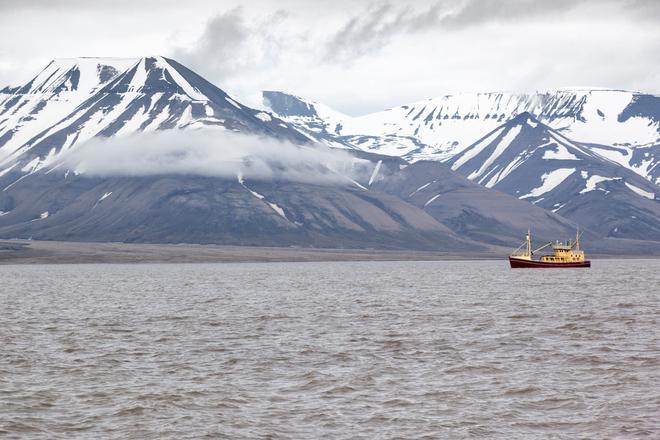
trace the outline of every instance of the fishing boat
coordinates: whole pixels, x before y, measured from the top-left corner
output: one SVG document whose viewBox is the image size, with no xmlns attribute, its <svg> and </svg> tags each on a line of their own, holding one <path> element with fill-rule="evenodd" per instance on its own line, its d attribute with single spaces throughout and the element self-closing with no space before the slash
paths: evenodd
<svg viewBox="0 0 660 440">
<path fill-rule="evenodd" d="M 535 250 L 532 250 L 531 230 L 528 230 L 525 242 L 509 256 L 509 260 L 511 268 L 582 268 L 591 266 L 590 261 L 585 259 L 584 251 L 580 249 L 580 240 L 581 234 L 577 231 L 575 241 L 569 240 L 566 242 L 550 242 L 542 246 Z M 538 259 L 532 259 L 536 253 L 552 245 L 553 254 L 549 255 L 543 255 Z"/>
</svg>

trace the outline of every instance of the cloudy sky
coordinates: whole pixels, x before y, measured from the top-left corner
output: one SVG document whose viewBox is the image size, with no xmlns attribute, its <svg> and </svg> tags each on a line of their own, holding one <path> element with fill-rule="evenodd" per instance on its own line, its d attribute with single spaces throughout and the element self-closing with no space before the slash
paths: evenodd
<svg viewBox="0 0 660 440">
<path fill-rule="evenodd" d="M 526 91 L 569 86 L 591 86 L 660 92 L 660 0 L 441 0 L 437 1 L 281 0 L 277 1 L 145 0 L 120 0 L 99 2 L 84 0 L 0 0 L 0 86 L 25 82 L 53 58 L 84 56 L 138 57 L 150 54 L 174 57 L 244 102 L 255 105 L 262 89 L 282 90 L 323 102 L 345 113 L 356 115 L 443 94 L 465 91 L 494 90 Z"/>
</svg>

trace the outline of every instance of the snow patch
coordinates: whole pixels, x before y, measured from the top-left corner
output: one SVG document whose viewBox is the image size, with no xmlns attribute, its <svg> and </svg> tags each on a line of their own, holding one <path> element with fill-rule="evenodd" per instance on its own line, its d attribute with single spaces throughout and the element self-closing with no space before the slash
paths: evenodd
<svg viewBox="0 0 660 440">
<path fill-rule="evenodd" d="M 264 112 L 259 112 L 254 116 L 264 122 L 268 122 L 272 121 L 272 119 L 270 115 Z"/>
<path fill-rule="evenodd" d="M 112 193 L 113 192 L 107 192 L 100 198 L 99 198 L 93 206 L 92 209 L 94 209 L 104 200 L 109 197 Z"/>
<path fill-rule="evenodd" d="M 45 219 L 49 217 L 49 213 L 47 210 L 39 215 L 39 218 L 33 219 L 32 222 Z"/>
<path fill-rule="evenodd" d="M 13 164 L 7 168 L 1 171 L 0 172 L 0 177 L 1 177 L 8 173 L 15 167 L 19 164 L 17 163 L 15 163 Z"/>
<path fill-rule="evenodd" d="M 242 173 L 239 172 L 237 175 L 237 179 L 240 184 L 257 199 L 261 200 L 265 203 L 275 212 L 283 218 L 288 221 L 298 226 L 302 225 L 297 222 L 291 222 L 287 217 L 284 211 L 280 206 L 273 202 L 268 201 L 265 196 L 253 190 L 246 186 Z"/>
<path fill-rule="evenodd" d="M 468 177 L 468 179 L 472 180 L 480 175 L 507 149 L 511 143 L 519 134 L 523 126 L 518 125 L 510 129 L 502 138 L 493 152 L 490 156 L 482 165 L 478 170 L 472 173 Z"/>
<path fill-rule="evenodd" d="M 440 196 L 442 194 L 437 194 L 428 200 L 424 205 L 424 207 L 428 206 L 430 204 Z"/>
<path fill-rule="evenodd" d="M 313 137 L 301 130 L 295 127 L 293 127 L 295 131 L 302 135 L 308 139 L 314 142 L 318 141 Z"/>
<path fill-rule="evenodd" d="M 521 199 L 532 197 L 537 197 L 552 190 L 562 183 L 567 178 L 577 170 L 574 168 L 561 168 L 544 174 L 541 177 L 542 182 L 541 186 L 534 188 L 528 194 L 518 197 Z"/>
<path fill-rule="evenodd" d="M 473 146 L 467 150 L 452 164 L 451 169 L 455 171 L 459 168 L 464 164 L 476 156 L 495 140 L 501 133 L 502 129 L 493 132 L 489 136 Z"/>
<path fill-rule="evenodd" d="M 371 186 L 378 174 L 380 170 L 382 164 L 382 160 L 379 160 L 376 165 L 370 177 L 368 185 Z"/>
<path fill-rule="evenodd" d="M 642 189 L 627 182 L 624 182 L 625 184 L 630 190 L 643 197 L 653 200 L 655 199 L 655 193 L 649 192 Z"/>
<path fill-rule="evenodd" d="M 589 177 L 585 184 L 585 188 L 580 191 L 579 194 L 583 194 L 597 189 L 597 185 L 602 182 L 609 181 L 619 180 L 622 178 L 613 178 L 605 177 L 597 175 L 593 175 Z M 600 189 L 604 192 L 606 190 Z M 584 173 L 583 176 L 584 178 Z"/>
<path fill-rule="evenodd" d="M 32 172 L 38 167 L 40 162 L 40 158 L 36 157 L 21 169 L 21 171 L 30 173 L 31 172 Z"/>
<path fill-rule="evenodd" d="M 368 191 L 368 188 L 367 188 L 356 181 L 352 179 L 347 177 L 348 180 L 355 185 L 360 188 L 366 191 Z"/>
<path fill-rule="evenodd" d="M 409 198 L 411 197 L 418 192 L 424 189 L 433 183 L 437 182 L 435 180 L 430 182 L 429 182 L 421 186 L 414 191 L 408 196 Z"/>
<path fill-rule="evenodd" d="M 255 197 L 261 200 L 264 200 L 265 198 L 266 197 L 257 192 L 246 187 L 247 190 Z"/>
<path fill-rule="evenodd" d="M 555 213 L 563 208 L 566 204 L 566 203 L 562 204 L 557 204 L 553 205 L 556 207 L 553 209 L 552 208 L 552 212 Z"/>
<path fill-rule="evenodd" d="M 524 155 L 526 151 L 517 157 L 504 169 L 491 178 L 485 185 L 487 188 L 491 188 L 508 176 L 509 174 L 525 162 L 526 157 Z"/>
<path fill-rule="evenodd" d="M 283 209 L 279 206 L 276 204 L 272 202 L 266 202 L 275 212 L 288 221 L 289 220 L 286 216 Z"/>
<path fill-rule="evenodd" d="M 192 113 L 192 106 L 188 104 L 177 122 L 177 126 L 182 128 L 188 125 L 192 122 L 194 121 L 194 119 Z"/>
<path fill-rule="evenodd" d="M 559 160 L 579 160 L 579 158 L 569 152 L 567 148 L 560 144 L 556 144 L 556 149 L 549 149 L 545 150 L 542 159 Z"/>
<path fill-rule="evenodd" d="M 167 104 L 158 115 L 155 116 L 151 121 L 144 129 L 143 131 L 153 131 L 158 129 L 163 122 L 167 120 L 170 116 L 170 104 Z"/>
<path fill-rule="evenodd" d="M 165 59 L 161 57 L 156 57 L 156 64 L 160 67 L 167 71 L 172 77 L 176 84 L 180 86 L 187 95 L 194 100 L 203 101 L 208 101 L 208 98 L 197 89 L 193 86 L 181 75 L 177 69 L 169 64 Z"/>
<path fill-rule="evenodd" d="M 230 98 L 229 97 L 225 97 L 225 100 L 229 103 L 235 107 L 240 110 L 242 109 L 240 105 Z"/>
</svg>

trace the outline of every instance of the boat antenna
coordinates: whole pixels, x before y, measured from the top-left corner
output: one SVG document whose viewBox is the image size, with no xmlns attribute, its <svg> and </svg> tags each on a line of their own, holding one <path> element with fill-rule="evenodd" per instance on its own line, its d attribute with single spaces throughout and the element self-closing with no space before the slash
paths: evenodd
<svg viewBox="0 0 660 440">
<path fill-rule="evenodd" d="M 528 227 L 527 240 L 527 256 L 528 254 L 531 258 L 532 253 L 531 238 L 531 228 Z"/>
</svg>

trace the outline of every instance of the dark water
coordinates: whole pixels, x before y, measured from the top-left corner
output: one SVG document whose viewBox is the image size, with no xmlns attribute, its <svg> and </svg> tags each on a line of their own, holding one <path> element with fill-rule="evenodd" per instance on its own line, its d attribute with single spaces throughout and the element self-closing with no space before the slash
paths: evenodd
<svg viewBox="0 0 660 440">
<path fill-rule="evenodd" d="M 596 261 L 592 270 L 510 270 L 503 262 L 308 263 L 201 265 L 0 266 L 0 438 L 205 438 L 507 438 L 660 438 L 660 261 L 631 261 Z"/>
</svg>

